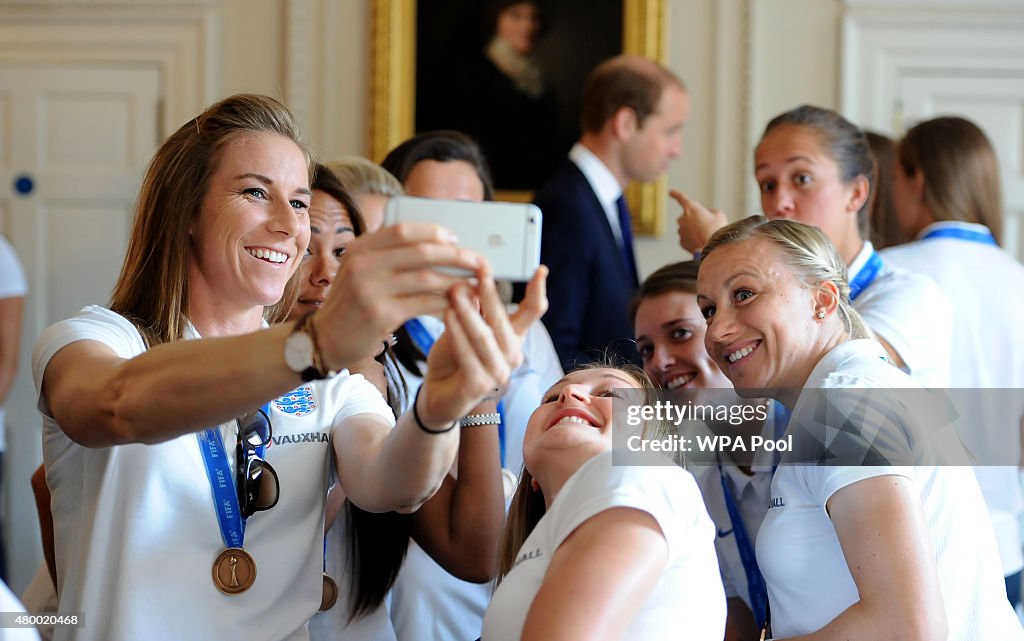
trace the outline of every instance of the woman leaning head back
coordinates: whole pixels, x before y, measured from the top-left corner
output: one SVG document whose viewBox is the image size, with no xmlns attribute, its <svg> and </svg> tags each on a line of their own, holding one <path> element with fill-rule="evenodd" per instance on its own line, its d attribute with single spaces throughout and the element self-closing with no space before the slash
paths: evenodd
<svg viewBox="0 0 1024 641">
<path fill-rule="evenodd" d="M 540 484 L 536 482 L 533 470 L 557 458 L 562 459 L 562 464 L 577 466 L 612 447 L 611 424 L 612 399 L 604 397 L 607 424 L 600 427 L 598 435 L 592 426 L 580 426 L 577 434 L 552 432 L 545 424 L 566 401 L 565 396 L 585 394 L 593 405 L 599 397 L 618 396 L 631 402 L 651 406 L 658 401 L 657 389 L 642 369 L 630 364 L 618 366 L 595 362 L 570 372 L 547 391 L 540 405 L 531 416 L 524 441 L 524 464 L 516 490 L 510 505 L 504 531 L 499 542 L 497 575 L 499 583 L 511 569 L 523 543 L 546 512 L 553 497 L 546 497 Z M 656 419 L 645 423 L 642 429 L 644 437 L 652 439 L 664 438 L 671 431 L 668 422 Z M 628 387 L 638 391 L 633 394 L 623 395 L 620 389 Z"/>
<path fill-rule="evenodd" d="M 193 251 L 191 233 L 221 154 L 227 146 L 244 137 L 265 134 L 281 135 L 294 143 L 312 167 L 312 155 L 290 111 L 274 98 L 254 94 L 239 94 L 220 101 L 180 127 L 159 149 L 148 167 L 136 206 L 135 218 L 125 261 L 112 295 L 111 309 L 134 321 L 150 345 L 181 339 L 184 334 L 188 304 L 188 273 Z M 296 279 L 293 275 L 280 302 L 268 308 L 265 317 L 271 322 L 284 319 L 296 292 Z"/>
</svg>

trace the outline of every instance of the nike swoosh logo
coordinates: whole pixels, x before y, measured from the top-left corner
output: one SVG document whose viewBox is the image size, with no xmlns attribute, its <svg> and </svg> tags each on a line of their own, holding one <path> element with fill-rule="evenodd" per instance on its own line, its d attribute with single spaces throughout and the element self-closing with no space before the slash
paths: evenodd
<svg viewBox="0 0 1024 641">
<path fill-rule="evenodd" d="M 718 536 L 719 538 L 723 538 L 733 533 L 734 529 L 735 528 L 732 528 L 726 531 L 724 531 L 720 528 L 717 529 Z"/>
</svg>

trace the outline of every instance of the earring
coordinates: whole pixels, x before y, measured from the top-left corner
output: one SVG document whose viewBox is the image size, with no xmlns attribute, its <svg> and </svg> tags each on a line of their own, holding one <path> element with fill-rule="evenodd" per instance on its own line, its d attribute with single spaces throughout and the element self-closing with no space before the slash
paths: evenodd
<svg viewBox="0 0 1024 641">
<path fill-rule="evenodd" d="M 823 310 L 819 310 L 816 314 L 816 318 L 820 320 L 826 319 L 825 318 L 827 313 Z"/>
<path fill-rule="evenodd" d="M 540 487 L 538 482 L 536 478 L 532 478 L 530 482 L 530 486 L 532 491 L 534 492 L 538 492 L 540 491 Z"/>
</svg>

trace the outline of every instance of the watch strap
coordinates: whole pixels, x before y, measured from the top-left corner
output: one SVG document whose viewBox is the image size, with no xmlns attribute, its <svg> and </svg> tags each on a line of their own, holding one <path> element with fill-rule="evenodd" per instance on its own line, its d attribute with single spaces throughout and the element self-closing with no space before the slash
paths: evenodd
<svg viewBox="0 0 1024 641">
<path fill-rule="evenodd" d="M 295 324 L 292 333 L 304 332 L 308 334 L 313 345 L 312 364 L 308 367 L 299 373 L 304 382 L 308 382 L 327 378 L 328 374 L 324 372 L 320 364 L 320 355 L 313 323 L 309 322 L 314 312 L 309 312 L 298 319 Z"/>
<path fill-rule="evenodd" d="M 462 428 L 490 425 L 498 425 L 501 421 L 501 415 L 496 412 L 492 413 L 488 413 L 472 414 L 465 416 L 460 419 L 459 423 Z"/>
</svg>

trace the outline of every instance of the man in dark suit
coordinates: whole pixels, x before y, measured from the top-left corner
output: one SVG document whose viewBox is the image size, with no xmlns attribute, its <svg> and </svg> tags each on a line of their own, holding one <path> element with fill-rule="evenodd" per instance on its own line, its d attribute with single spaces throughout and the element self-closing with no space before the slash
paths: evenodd
<svg viewBox="0 0 1024 641">
<path fill-rule="evenodd" d="M 550 307 L 543 319 L 565 370 L 600 357 L 606 352 L 639 363 L 627 314 L 627 306 L 638 285 L 629 212 L 622 193 L 631 181 L 651 182 L 659 177 L 682 151 L 681 131 L 689 113 L 689 98 L 681 80 L 659 64 L 640 56 L 618 56 L 602 63 L 591 72 L 585 84 L 581 118 L 582 136 L 545 186 L 536 192 L 534 201 L 543 211 L 541 259 L 549 268 L 548 287 Z"/>
</svg>

